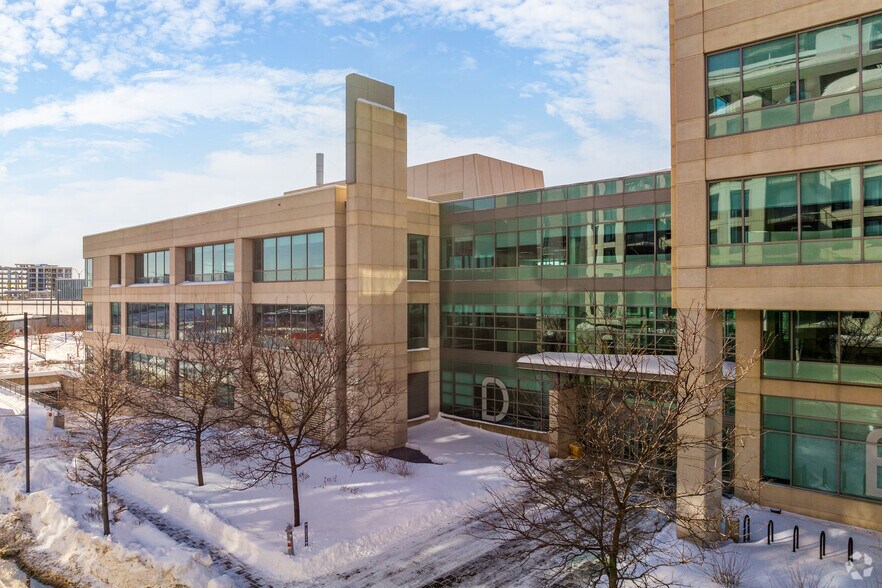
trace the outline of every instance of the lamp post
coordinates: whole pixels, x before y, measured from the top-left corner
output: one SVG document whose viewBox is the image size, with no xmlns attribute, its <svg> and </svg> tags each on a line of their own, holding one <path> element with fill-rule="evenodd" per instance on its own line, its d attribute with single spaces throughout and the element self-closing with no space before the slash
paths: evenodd
<svg viewBox="0 0 882 588">
<path fill-rule="evenodd" d="M 29 359 L 28 330 L 28 314 L 24 311 L 24 345 L 25 349 L 24 358 L 24 375 L 25 397 L 25 451 L 26 493 L 30 494 L 30 449 L 29 404 Z"/>
<path fill-rule="evenodd" d="M 19 349 L 24 349 L 24 368 L 25 408 L 24 412 L 25 422 L 25 457 L 26 493 L 30 493 L 30 436 L 29 403 L 29 353 L 46 360 L 46 356 L 36 352 L 30 351 L 28 343 L 28 314 L 24 311 L 24 346 Z M 19 346 L 7 343 L 7 347 L 19 348 Z"/>
</svg>

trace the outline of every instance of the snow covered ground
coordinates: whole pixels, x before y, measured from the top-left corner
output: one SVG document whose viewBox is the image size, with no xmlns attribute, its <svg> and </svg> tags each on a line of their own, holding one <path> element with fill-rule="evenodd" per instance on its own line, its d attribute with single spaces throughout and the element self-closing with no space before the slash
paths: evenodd
<svg viewBox="0 0 882 588">
<path fill-rule="evenodd" d="M 295 557 L 287 556 L 284 528 L 292 516 L 290 486 L 285 484 L 239 490 L 218 466 L 207 469 L 205 487 L 196 487 L 192 453 L 179 447 L 114 484 L 116 499 L 129 507 L 113 526 L 111 539 L 102 538 L 95 493 L 73 485 L 65 476 L 66 464 L 56 449 L 65 432 L 44 430 L 46 411 L 36 404 L 32 408 L 32 494 L 24 495 L 22 456 L 23 423 L 20 416 L 0 416 L 0 523 L 17 523 L 30 542 L 26 550 L 43 568 L 86 586 L 192 586 L 221 587 L 250 585 L 391 586 L 423 586 L 443 577 L 460 586 L 544 586 L 527 556 L 515 565 L 496 556 L 506 545 L 469 535 L 468 507 L 480 507 L 484 485 L 504 486 L 502 449 L 507 438 L 440 418 L 411 428 L 409 445 L 429 456 L 435 464 L 413 464 L 408 477 L 370 467 L 354 470 L 330 459 L 309 463 L 301 477 L 302 518 L 309 523 L 309 547 L 304 546 L 303 527 L 295 530 Z M 740 552 L 747 559 L 746 587 L 789 586 L 786 569 L 798 564 L 804 570 L 816 569 L 828 586 L 878 586 L 882 565 L 879 534 L 751 506 L 752 542 L 726 545 L 722 550 Z M 665 572 L 686 586 L 714 585 L 697 565 L 682 565 Z M 0 414 L 20 413 L 24 406 L 20 398 L 0 392 Z M 846 546 L 849 535 L 855 539 L 856 563 L 847 567 Z M 827 558 L 818 560 L 818 535 L 824 529 L 827 535 Z M 769 518 L 775 520 L 775 543 L 766 546 L 765 531 Z M 790 551 L 793 525 L 801 527 L 800 551 Z M 676 542 L 671 526 L 658 537 L 659 542 Z M 15 574 L 0 564 L 0 586 Z M 247 575 L 232 569 L 241 564 Z"/>
<path fill-rule="evenodd" d="M 46 361 L 33 355 L 30 359 L 30 369 L 37 371 L 48 369 L 56 369 L 62 367 L 65 362 L 77 358 L 77 346 L 70 332 L 48 333 L 46 340 L 47 344 L 44 352 L 38 349 L 34 335 L 29 336 L 32 351 L 46 355 Z M 18 348 L 0 348 L 0 378 L 4 372 L 17 372 L 23 370 L 23 354 L 24 338 L 20 336 L 14 338 L 11 343 Z M 79 357 L 82 358 L 83 349 L 79 348 Z"/>
<path fill-rule="evenodd" d="M 331 460 L 309 463 L 300 478 L 302 519 L 309 523 L 309 548 L 303 545 L 303 527 L 295 531 L 295 557 L 286 555 L 285 526 L 292 517 L 290 485 L 264 486 L 239 491 L 219 467 L 208 468 L 205 487 L 196 487 L 192 455 L 182 447 L 114 484 L 113 493 L 125 503 L 155 512 L 196 539 L 215 545 L 247 566 L 261 584 L 283 585 L 339 572 L 393 547 L 401 538 L 434 527 L 457 516 L 482 495 L 482 484 L 498 485 L 504 483 L 500 450 L 505 438 L 442 419 L 413 428 L 410 445 L 422 450 L 437 464 L 412 464 L 409 477 L 368 467 L 354 470 Z M 217 573 L 206 554 L 178 544 L 149 523 L 125 512 L 113 527 L 110 541 L 101 538 L 96 494 L 75 486 L 65 478 L 65 461 L 56 455 L 55 447 L 64 431 L 45 432 L 45 410 L 35 404 L 32 408 L 32 494 L 25 497 L 22 465 L 0 472 L 0 512 L 17 510 L 35 538 L 34 548 L 78 569 L 79 580 L 94 585 L 125 586 L 162 585 L 177 582 L 192 586 L 235 585 L 238 578 Z M 23 425 L 21 417 L 0 418 L 0 444 L 5 459 L 21 460 Z M 21 413 L 24 404 L 19 398 L 0 392 L 0 407 Z M 72 572 L 63 566 L 54 568 L 63 574 Z"/>
</svg>

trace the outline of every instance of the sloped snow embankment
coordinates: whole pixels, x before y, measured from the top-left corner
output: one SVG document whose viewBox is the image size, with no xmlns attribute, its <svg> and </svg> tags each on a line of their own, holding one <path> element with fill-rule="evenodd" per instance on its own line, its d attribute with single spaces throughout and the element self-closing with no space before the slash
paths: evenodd
<svg viewBox="0 0 882 588">
<path fill-rule="evenodd" d="M 24 472 L 21 464 L 9 472 L 0 472 L 0 510 L 6 512 L 4 523 L 9 523 L 17 515 L 29 540 L 21 558 L 37 562 L 40 569 L 57 573 L 73 582 L 92 586 L 121 588 L 151 586 L 202 586 L 218 588 L 232 585 L 228 579 L 213 577 L 209 569 L 210 558 L 194 550 L 180 546 L 151 526 L 138 521 L 126 513 L 113 526 L 113 536 L 105 539 L 100 533 L 100 520 L 96 519 L 97 529 L 83 528 L 79 520 L 88 519 L 92 504 L 98 504 L 94 492 L 72 488 L 65 480 L 63 463 L 56 459 L 40 459 L 32 463 L 32 487 L 42 489 L 27 495 L 22 492 Z"/>
<path fill-rule="evenodd" d="M 463 515 L 465 507 L 478 504 L 478 499 L 435 510 L 397 525 L 366 534 L 357 539 L 341 542 L 320 550 L 302 548 L 300 529 L 295 536 L 295 554 L 293 558 L 284 553 L 280 544 L 276 550 L 247 531 L 234 527 L 206 507 L 174 491 L 160 486 L 140 474 L 136 473 L 120 479 L 114 484 L 114 492 L 127 500 L 132 500 L 159 512 L 163 517 L 177 525 L 190 529 L 194 534 L 226 551 L 256 571 L 265 578 L 282 581 L 303 581 L 344 570 L 360 560 L 375 556 L 404 537 L 451 521 Z"/>
</svg>

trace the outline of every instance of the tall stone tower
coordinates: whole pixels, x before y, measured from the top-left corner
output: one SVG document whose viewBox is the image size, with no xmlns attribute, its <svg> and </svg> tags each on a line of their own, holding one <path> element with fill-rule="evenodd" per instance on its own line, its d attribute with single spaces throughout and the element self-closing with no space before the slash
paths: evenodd
<svg viewBox="0 0 882 588">
<path fill-rule="evenodd" d="M 402 396 L 395 403 L 393 413 L 385 415 L 391 422 L 390 432 L 385 439 L 366 440 L 370 449 L 380 451 L 404 445 L 407 439 L 407 117 L 394 110 L 394 86 L 351 73 L 346 79 L 346 172 L 347 192 L 346 215 L 346 291 L 347 311 L 354 322 L 365 327 L 365 339 L 375 353 L 382 354 L 386 375 Z"/>
</svg>

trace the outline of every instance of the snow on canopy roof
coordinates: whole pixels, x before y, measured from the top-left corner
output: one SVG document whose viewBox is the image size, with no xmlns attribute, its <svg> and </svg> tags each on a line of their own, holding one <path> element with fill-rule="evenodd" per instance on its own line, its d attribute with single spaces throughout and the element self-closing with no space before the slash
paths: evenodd
<svg viewBox="0 0 882 588">
<path fill-rule="evenodd" d="M 676 371 L 677 355 L 630 355 L 608 354 L 570 353 L 547 352 L 525 356 L 518 359 L 516 364 L 519 368 L 531 370 L 586 375 L 601 375 L 612 370 L 623 372 L 631 371 L 646 376 L 656 376 L 663 379 L 673 377 Z M 724 361 L 722 368 L 727 379 L 734 380 L 735 362 Z"/>
</svg>

